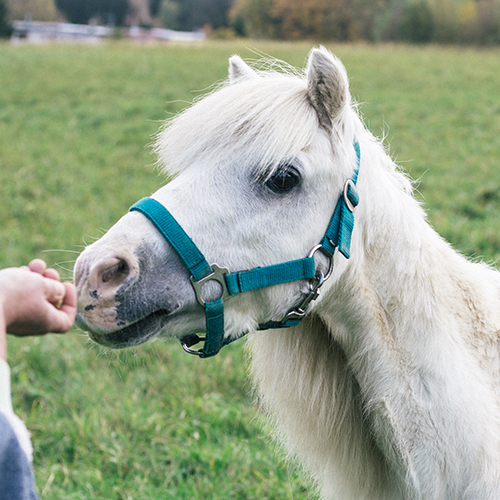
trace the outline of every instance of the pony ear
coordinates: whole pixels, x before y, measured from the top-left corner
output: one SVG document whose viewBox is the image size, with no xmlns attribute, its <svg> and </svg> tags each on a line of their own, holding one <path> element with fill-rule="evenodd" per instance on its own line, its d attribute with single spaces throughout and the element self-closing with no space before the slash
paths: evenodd
<svg viewBox="0 0 500 500">
<path fill-rule="evenodd" d="M 348 80 L 346 71 L 340 60 L 323 47 L 311 50 L 308 60 L 307 68 L 308 94 L 311 103 L 315 109 L 319 118 L 320 124 L 328 130 L 331 130 L 334 122 L 338 119 L 341 113 L 350 99 Z"/>
<path fill-rule="evenodd" d="M 257 73 L 252 69 L 237 55 L 232 55 L 229 60 L 229 80 L 231 84 L 235 83 L 252 78 L 258 77 Z"/>
</svg>

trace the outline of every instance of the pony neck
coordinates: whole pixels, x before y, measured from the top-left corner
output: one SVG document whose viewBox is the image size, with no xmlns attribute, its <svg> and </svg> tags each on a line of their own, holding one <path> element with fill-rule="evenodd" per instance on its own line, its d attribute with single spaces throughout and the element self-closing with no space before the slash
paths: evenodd
<svg viewBox="0 0 500 500">
<path fill-rule="evenodd" d="M 365 413 L 377 446 L 400 479 L 400 485 L 410 487 L 410 498 L 460 498 L 461 486 L 468 481 L 477 498 L 487 497 L 477 479 L 483 476 L 481 448 L 488 447 L 487 454 L 498 457 L 499 453 L 473 430 L 479 427 L 496 428 L 487 406 L 497 399 L 489 382 L 476 388 L 475 383 L 485 377 L 467 344 L 466 337 L 468 328 L 497 331 L 500 324 L 496 313 L 496 324 L 486 324 L 484 298 L 463 294 L 477 287 L 479 266 L 470 263 L 453 251 L 426 222 L 424 212 L 411 196 L 406 179 L 396 171 L 387 157 L 381 156 L 371 164 L 362 144 L 363 159 L 359 182 L 360 202 L 350 260 L 340 278 L 327 292 L 315 310 L 346 356 L 346 364 L 359 385 Z M 471 407 L 482 411 L 469 411 Z"/>
</svg>

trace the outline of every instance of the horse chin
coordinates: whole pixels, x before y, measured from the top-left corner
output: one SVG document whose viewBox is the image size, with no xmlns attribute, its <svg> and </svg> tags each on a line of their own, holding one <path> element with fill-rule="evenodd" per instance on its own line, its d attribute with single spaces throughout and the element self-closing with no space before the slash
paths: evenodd
<svg viewBox="0 0 500 500">
<path fill-rule="evenodd" d="M 153 339 L 159 335 L 169 321 L 168 312 L 160 310 L 150 314 L 143 318 L 118 330 L 111 332 L 103 333 L 90 330 L 87 324 L 81 318 L 77 318 L 77 322 L 82 324 L 83 329 L 87 330 L 89 337 L 96 342 L 107 347 L 118 349 L 139 345 Z"/>
</svg>

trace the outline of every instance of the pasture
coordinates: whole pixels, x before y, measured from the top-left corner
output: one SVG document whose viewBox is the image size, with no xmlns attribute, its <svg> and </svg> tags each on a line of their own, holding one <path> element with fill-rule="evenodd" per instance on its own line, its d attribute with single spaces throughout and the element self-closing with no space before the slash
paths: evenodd
<svg viewBox="0 0 500 500">
<path fill-rule="evenodd" d="M 13 375 L 14 405 L 33 433 L 37 482 L 43 499 L 234 498 L 242 499 L 313 498 L 315 493 L 298 472 L 284 464 L 262 430 L 245 376 L 244 341 L 232 345 L 214 359 L 202 361 L 185 355 L 176 342 L 158 342 L 129 351 L 111 352 L 91 344 L 76 330 L 63 337 L 24 340 L 10 339 L 9 358 Z M 133 202 L 155 190 L 163 181 L 152 168 L 153 159 L 145 146 L 162 121 L 226 75 L 228 57 L 236 52 L 246 59 L 261 58 L 246 48 L 250 46 L 301 67 L 311 44 L 211 43 L 193 46 L 169 45 L 142 46 L 118 43 L 95 46 L 0 46 L 0 188 L 3 212 L 0 234 L 0 266 L 20 265 L 34 257 L 42 257 L 68 278 L 77 253 L 121 216 Z M 500 233 L 497 222 L 500 208 L 500 116 L 500 51 L 450 48 L 386 46 L 328 46 L 343 60 L 351 80 L 351 92 L 361 103 L 368 127 L 378 136 L 385 134 L 393 155 L 418 183 L 419 196 L 423 199 L 433 226 L 460 251 L 492 262 L 500 258 Z"/>
</svg>

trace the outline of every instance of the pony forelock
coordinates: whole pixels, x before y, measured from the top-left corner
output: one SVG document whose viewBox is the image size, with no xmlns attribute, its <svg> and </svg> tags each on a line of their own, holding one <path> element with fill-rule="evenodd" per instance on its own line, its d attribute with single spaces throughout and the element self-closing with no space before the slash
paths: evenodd
<svg viewBox="0 0 500 500">
<path fill-rule="evenodd" d="M 290 160 L 310 145 L 319 127 L 318 118 L 308 99 L 306 80 L 294 74 L 284 74 L 271 71 L 259 72 L 260 77 L 234 84 L 226 83 L 166 123 L 157 138 L 155 146 L 160 169 L 165 173 L 176 175 L 194 163 L 199 162 L 212 166 L 239 161 L 250 162 L 258 175 L 270 175 L 285 161 Z"/>
</svg>

